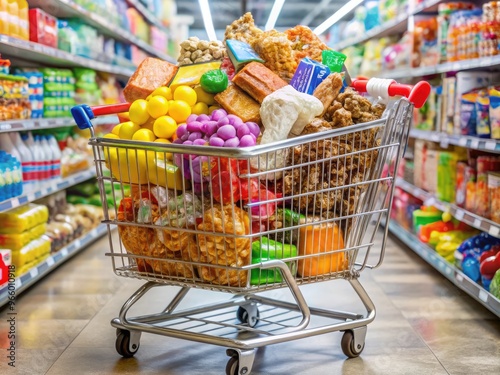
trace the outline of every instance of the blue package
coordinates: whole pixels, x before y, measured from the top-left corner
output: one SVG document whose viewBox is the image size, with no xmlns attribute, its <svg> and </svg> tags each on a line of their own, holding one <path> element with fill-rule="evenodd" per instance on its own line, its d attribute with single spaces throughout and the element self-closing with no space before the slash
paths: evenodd
<svg viewBox="0 0 500 375">
<path fill-rule="evenodd" d="M 305 93 L 312 95 L 317 86 L 330 74 L 330 69 L 326 66 L 316 61 L 312 60 L 308 58 L 304 58 L 300 63 L 290 83 L 290 85 L 300 92 Z"/>
<path fill-rule="evenodd" d="M 244 42 L 237 40 L 228 39 L 226 41 L 227 53 L 236 71 L 238 71 L 246 64 L 254 61 L 263 63 L 264 62 L 258 54 L 254 51 L 250 45 Z"/>
<path fill-rule="evenodd" d="M 467 93 L 462 94 L 460 104 L 460 130 L 462 135 L 476 135 L 476 128 L 477 118 L 476 103 L 479 91 L 475 90 Z"/>
</svg>

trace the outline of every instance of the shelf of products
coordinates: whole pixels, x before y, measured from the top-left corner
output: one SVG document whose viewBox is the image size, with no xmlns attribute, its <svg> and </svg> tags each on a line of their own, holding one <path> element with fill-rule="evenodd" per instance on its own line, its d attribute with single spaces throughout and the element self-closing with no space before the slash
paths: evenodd
<svg viewBox="0 0 500 375">
<path fill-rule="evenodd" d="M 429 11 L 442 1 L 440 0 L 427 0 L 415 7 L 415 9 L 411 12 L 406 12 L 400 15 L 395 18 L 384 23 L 369 30 L 359 37 L 341 42 L 334 46 L 334 49 L 339 50 L 368 41 L 370 39 L 377 38 L 397 33 L 402 33 L 407 30 L 407 23 L 409 17 L 420 13 Z"/>
<path fill-rule="evenodd" d="M 472 297 L 478 301 L 495 314 L 500 317 L 500 301 L 478 284 L 469 278 L 459 269 L 445 260 L 431 248 L 425 244 L 419 241 L 417 237 L 400 226 L 395 221 L 391 220 L 389 224 L 389 231 L 442 274 L 453 283 Z"/>
<path fill-rule="evenodd" d="M 413 138 L 421 139 L 439 143 L 445 149 L 449 144 L 467 148 L 489 152 L 500 152 L 500 140 L 489 139 L 467 136 L 449 135 L 449 134 L 431 131 L 427 131 L 416 129 L 411 129 L 409 135 Z"/>
<path fill-rule="evenodd" d="M 0 121 L 0 133 L 15 131 L 25 131 L 47 129 L 52 129 L 70 126 L 75 126 L 75 122 L 73 118 L 41 118 L 39 119 L 13 120 L 7 121 Z M 111 124 L 115 124 L 119 122 L 118 117 L 114 115 L 96 118 L 92 122 L 94 126 Z"/>
<path fill-rule="evenodd" d="M 500 237 L 500 225 L 492 221 L 477 215 L 451 203 L 439 201 L 433 194 L 419 188 L 400 178 L 396 178 L 396 186 L 409 193 L 419 199 L 423 201 L 426 206 L 433 206 L 442 211 L 447 211 L 458 220 L 467 224 L 475 228 L 488 233 L 493 236 Z"/>
<path fill-rule="evenodd" d="M 143 40 L 138 38 L 129 31 L 124 29 L 119 26 L 109 22 L 105 17 L 87 10 L 83 7 L 71 0 L 37 0 L 32 3 L 53 16 L 68 18 L 75 17 L 80 19 L 84 19 L 87 24 L 95 28 L 104 35 L 113 38 L 117 40 L 135 45 L 144 51 L 152 55 L 167 61 L 174 61 L 171 57 L 157 50 Z"/>
<path fill-rule="evenodd" d="M 37 63 L 63 67 L 80 67 L 92 69 L 102 72 L 114 74 L 122 78 L 127 79 L 134 73 L 134 69 L 130 66 L 120 66 L 83 57 L 77 56 L 61 50 L 43 45 L 38 43 L 22 40 L 4 35 L 0 35 L 0 53 L 11 58 L 16 58 L 25 61 L 37 62 Z"/>
<path fill-rule="evenodd" d="M 16 278 L 15 289 L 17 295 L 30 286 L 45 276 L 60 265 L 101 237 L 107 233 L 107 227 L 104 223 L 75 240 L 60 250 L 50 256 L 24 274 Z M 7 285 L 0 286 L 0 307 L 8 303 L 8 294 Z"/>
<path fill-rule="evenodd" d="M 165 26 L 157 17 L 138 0 L 126 0 L 126 1 L 129 5 L 134 7 L 137 11 L 143 15 L 148 22 L 166 31 Z"/>
<path fill-rule="evenodd" d="M 24 192 L 22 195 L 0 202 L 0 213 L 28 203 L 65 189 L 96 176 L 95 168 L 92 166 L 91 168 L 74 174 L 65 178 L 61 178 L 50 181 L 40 183 L 35 190 Z"/>
</svg>

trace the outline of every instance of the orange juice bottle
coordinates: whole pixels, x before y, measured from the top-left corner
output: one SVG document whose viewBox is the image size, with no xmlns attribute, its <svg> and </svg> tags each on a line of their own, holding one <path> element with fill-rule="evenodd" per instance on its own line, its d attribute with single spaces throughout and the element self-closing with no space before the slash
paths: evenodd
<svg viewBox="0 0 500 375">
<path fill-rule="evenodd" d="M 29 6 L 27 0 L 17 0 L 18 8 L 18 16 L 19 20 L 18 29 L 18 34 L 20 38 L 25 40 L 29 40 L 29 14 L 28 16 Z"/>
<path fill-rule="evenodd" d="M 19 37 L 19 12 L 17 0 L 4 0 L 1 2 L 6 2 L 7 14 L 7 23 L 8 27 L 6 33 L 8 35 L 14 37 Z"/>
</svg>

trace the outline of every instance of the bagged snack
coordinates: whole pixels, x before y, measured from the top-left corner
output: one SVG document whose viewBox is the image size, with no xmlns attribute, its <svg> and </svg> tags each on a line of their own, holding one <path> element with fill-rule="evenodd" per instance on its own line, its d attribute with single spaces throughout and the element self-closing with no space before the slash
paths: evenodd
<svg viewBox="0 0 500 375">
<path fill-rule="evenodd" d="M 495 87 L 489 87 L 489 114 L 490 124 L 491 138 L 496 139 L 500 139 L 500 91 Z"/>
<path fill-rule="evenodd" d="M 489 105 L 490 103 L 488 91 L 487 89 L 481 89 L 478 93 L 475 106 L 476 114 L 476 133 L 479 137 L 484 138 L 490 138 L 491 132 L 490 128 L 489 109 Z"/>
<path fill-rule="evenodd" d="M 487 177 L 488 179 L 488 188 L 490 204 L 491 220 L 497 223 L 500 223 L 500 173 L 493 173 L 489 172 Z"/>
<path fill-rule="evenodd" d="M 283 79 L 288 82 L 290 81 L 297 67 L 297 62 L 294 57 L 291 43 L 286 34 L 274 30 L 270 30 L 263 33 L 255 40 L 252 46 L 259 55 L 266 61 L 265 64 L 270 70 L 277 74 Z"/>
</svg>

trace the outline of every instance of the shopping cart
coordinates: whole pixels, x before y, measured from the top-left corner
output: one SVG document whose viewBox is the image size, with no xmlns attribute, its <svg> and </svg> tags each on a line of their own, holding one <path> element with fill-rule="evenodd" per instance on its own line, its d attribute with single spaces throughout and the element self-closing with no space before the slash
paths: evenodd
<svg viewBox="0 0 500 375">
<path fill-rule="evenodd" d="M 423 106 L 431 88 L 425 81 L 411 87 L 386 80 L 367 81 L 357 80 L 351 85 L 362 93 L 367 90 L 376 96 L 401 96 L 380 120 L 315 133 L 249 148 L 221 148 L 140 142 L 94 136 L 91 120 L 100 115 L 127 111 L 128 104 L 100 107 L 77 106 L 72 111 L 79 128 L 89 128 L 106 223 L 109 229 L 110 251 L 114 271 L 117 275 L 147 281 L 124 304 L 118 316 L 110 324 L 117 329 L 116 350 L 124 357 L 131 357 L 137 352 L 142 332 L 151 333 L 226 347 L 229 358 L 225 374 L 250 374 L 257 348 L 264 346 L 342 330 L 341 348 L 348 357 L 358 357 L 364 348 L 367 326 L 375 317 L 375 307 L 358 279 L 364 268 L 377 268 L 383 262 L 388 226 L 384 226 L 381 246 L 375 251 L 375 236 L 382 221 L 388 220 L 394 188 L 394 178 L 407 141 L 413 109 Z M 347 279 L 364 306 L 366 313 L 344 312 L 309 306 L 301 290 L 301 286 L 335 279 Z M 128 311 L 154 287 L 163 285 L 181 287 L 162 312 L 129 318 Z M 180 309 L 179 305 L 192 288 L 228 292 L 228 301 Z M 288 301 L 267 296 L 268 292 L 278 288 L 287 288 L 293 298 Z M 112 226 L 118 226 L 119 240 L 110 235 Z"/>
</svg>

